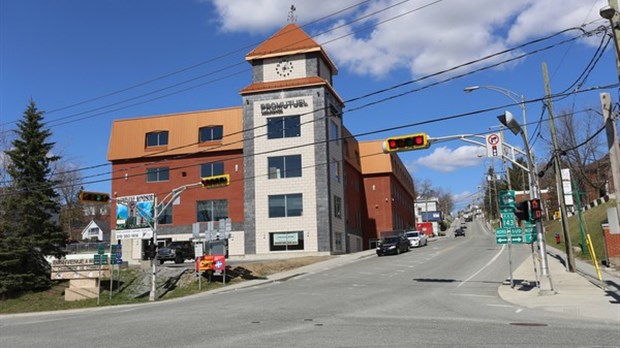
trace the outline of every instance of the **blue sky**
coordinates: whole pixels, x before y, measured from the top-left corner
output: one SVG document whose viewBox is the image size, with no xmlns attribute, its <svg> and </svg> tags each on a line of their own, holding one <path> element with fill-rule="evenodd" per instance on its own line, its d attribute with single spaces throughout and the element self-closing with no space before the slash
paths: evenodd
<svg viewBox="0 0 620 348">
<path fill-rule="evenodd" d="M 2 0 L 0 4 L 0 130 L 5 132 L 15 127 L 31 97 L 44 112 L 59 154 L 79 169 L 108 163 L 106 158 L 112 120 L 234 106 L 241 105 L 238 91 L 250 83 L 250 68 L 243 56 L 286 24 L 291 1 L 269 0 L 167 0 L 54 1 Z M 608 23 L 597 14 L 607 0 L 522 0 L 512 1 L 480 0 L 340 1 L 295 1 L 297 23 L 323 46 L 340 70 L 333 83 L 344 101 L 430 75 L 563 30 L 587 24 L 586 31 Z M 485 89 L 466 94 L 462 89 L 472 85 L 490 85 L 504 87 L 531 101 L 545 96 L 541 63 L 547 62 L 553 93 L 567 89 L 585 69 L 601 40 L 601 35 L 560 44 L 564 40 L 578 36 L 581 31 L 573 30 L 540 43 L 463 68 L 415 82 L 389 92 L 347 103 L 344 118 L 346 127 L 355 134 L 428 121 L 513 103 L 505 95 Z M 426 180 L 454 195 L 459 206 L 469 203 L 492 160 L 477 155 L 485 150 L 459 140 L 433 144 L 429 149 L 400 154 L 415 180 Z M 496 131 L 501 110 L 359 137 L 363 139 L 383 139 L 392 135 L 424 132 L 433 137 Z M 589 75 L 581 89 L 618 83 L 612 42 Z M 609 92 L 616 100 L 616 88 L 576 94 L 553 103 L 555 112 L 572 109 L 585 118 L 587 107 L 600 111 L 599 92 Z M 87 190 L 110 192 L 110 165 L 82 171 Z M 538 158 L 547 158 L 548 126 L 544 126 L 534 147 Z M 541 102 L 527 104 L 528 126 L 531 132 L 541 115 Z M 556 47 L 507 63 L 500 62 L 552 45 Z M 506 142 L 522 148 L 521 139 L 507 133 Z M 358 109 L 366 104 L 409 91 L 403 96 Z M 521 120 L 521 111 L 517 105 L 506 108 Z M 491 64 L 500 64 L 495 68 L 477 71 Z M 473 74 L 457 78 L 468 71 Z"/>
</svg>

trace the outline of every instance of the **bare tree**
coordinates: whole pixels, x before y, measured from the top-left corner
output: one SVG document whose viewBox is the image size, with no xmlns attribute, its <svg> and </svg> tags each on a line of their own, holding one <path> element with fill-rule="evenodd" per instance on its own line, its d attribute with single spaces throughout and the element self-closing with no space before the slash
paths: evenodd
<svg viewBox="0 0 620 348">
<path fill-rule="evenodd" d="M 56 164 L 54 168 L 54 178 L 61 183 L 57 188 L 58 196 L 61 206 L 60 220 L 64 230 L 72 239 L 77 240 L 80 238 L 79 231 L 87 223 L 84 208 L 79 202 L 78 195 L 82 185 L 82 178 L 79 171 L 76 166 L 66 162 Z"/>
<path fill-rule="evenodd" d="M 581 193 L 593 193 L 597 196 L 604 192 L 607 181 L 608 164 L 604 159 L 604 139 L 602 134 L 596 134 L 603 126 L 603 121 L 601 117 L 592 112 L 586 112 L 583 117 L 576 117 L 572 110 L 561 110 L 556 118 L 556 131 L 561 158 L 562 167 L 570 168 L 572 179 Z M 552 144 L 548 143 L 551 155 L 553 152 Z"/>
</svg>

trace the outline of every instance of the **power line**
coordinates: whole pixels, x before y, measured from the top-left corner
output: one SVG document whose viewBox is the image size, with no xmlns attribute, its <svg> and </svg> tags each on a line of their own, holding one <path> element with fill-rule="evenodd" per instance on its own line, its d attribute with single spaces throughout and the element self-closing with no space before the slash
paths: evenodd
<svg viewBox="0 0 620 348">
<path fill-rule="evenodd" d="M 121 101 L 84 111 L 65 116 L 48 122 L 51 123 L 75 117 L 138 99 L 195 81 L 214 74 L 222 72 L 236 66 L 245 64 L 244 61 L 239 63 L 235 63 L 199 76 L 168 86 L 136 96 L 125 99 Z M 111 110 L 54 125 L 57 126 L 75 122 L 128 108 L 150 102 L 177 94 L 203 86 L 214 81 L 203 83 L 147 100 Z M 412 0 L 404 0 L 360 17 L 340 25 L 324 31 L 314 36 L 319 36 L 352 24 L 403 4 Z M 244 71 L 240 71 L 215 80 L 216 81 L 239 74 L 250 69 L 244 69 Z M 409 14 L 421 9 L 430 6 L 426 5 L 407 12 Z M 292 30 L 272 36 L 272 38 L 285 35 L 291 32 Z M 162 78 L 156 78 L 146 83 L 142 83 L 137 85 L 144 85 Z M 336 12 L 336 14 L 343 12 L 355 6 L 351 6 L 340 11 Z M 213 59 L 194 65 L 198 66 L 217 59 Z M 377 23 L 371 27 L 378 26 L 390 20 Z M 284 47 L 292 46 L 300 42 L 293 42 Z M 192 67 L 183 69 L 177 72 L 187 71 Z M 320 21 L 320 19 L 303 26 L 309 25 Z M 219 59 L 231 54 L 226 54 L 217 58 Z M 443 1 L 444 0 L 436 0 L 433 4 Z M 363 4 L 371 0 L 367 0 L 358 4 Z M 165 76 L 174 75 L 178 72 L 165 75 Z M 234 50 L 234 54 L 242 49 Z M 252 47 L 252 44 L 242 48 Z M 131 87 L 123 90 L 133 89 L 135 87 Z M 329 15 L 321 19 L 332 17 Z M 13 121 L 1 125 L 17 122 Z M 401 14 L 395 17 L 402 17 Z M 114 91 L 113 95 L 118 93 Z M 352 32 L 355 33 L 362 30 Z M 347 37 L 345 36 L 336 39 Z"/>
<path fill-rule="evenodd" d="M 489 108 L 483 109 L 451 115 L 443 117 L 413 123 L 370 131 L 348 136 L 340 137 L 336 139 L 330 139 L 318 141 L 272 150 L 251 154 L 238 156 L 226 159 L 226 161 L 230 161 L 240 159 L 251 156 L 264 155 L 284 151 L 336 141 L 392 131 L 407 128 L 458 119 L 471 116 L 498 110 L 506 108 L 508 106 L 513 106 L 516 104 L 508 104 Z M 110 179 L 106 179 L 88 182 L 83 182 L 79 185 L 84 185 L 134 177 L 144 176 L 147 173 L 140 173 L 124 176 L 114 177 Z M 580 91 L 571 93 L 583 93 L 603 89 L 608 89 L 620 85 L 617 83 L 610 85 L 593 87 Z M 177 170 L 196 166 L 196 164 L 168 168 L 171 170 Z M 533 101 L 542 101 L 548 97 L 541 97 Z M 16 194 L 24 190 L 15 190 L 11 193 Z M 0 196 L 10 194 L 11 192 L 0 193 Z M 112 172 L 108 172 L 100 175 L 114 174 Z M 27 190 L 35 190 L 38 188 L 30 188 Z M 558 97 L 558 95 L 554 95 L 552 97 Z"/>
<path fill-rule="evenodd" d="M 531 52 L 484 67 L 446 79 L 435 82 L 425 86 L 377 101 L 366 104 L 347 111 L 352 112 L 393 99 L 449 81 L 510 62 L 514 60 L 523 58 L 525 56 L 534 54 L 557 46 L 570 41 L 578 39 L 580 37 L 575 37 Z M 396 85 L 396 86 L 402 86 L 415 81 L 425 80 L 428 76 L 436 76 L 453 71 L 457 68 L 471 65 L 471 61 L 456 67 L 444 70 L 420 78 Z M 138 158 L 146 158 L 198 144 L 198 142 L 196 142 L 143 156 Z M 178 159 L 196 154 L 196 153 L 177 155 L 173 158 L 154 161 L 136 166 L 141 167 L 167 161 Z M 262 125 L 250 129 L 246 129 L 236 132 L 225 135 L 231 136 L 265 127 L 267 125 Z M 501 52 L 505 52 L 518 49 L 535 42 L 539 42 L 543 39 L 538 39 Z M 235 142 L 208 148 L 198 153 L 209 151 L 225 146 L 228 146 L 239 142 Z M 346 103 L 377 94 L 378 93 L 371 93 L 363 96 L 350 99 L 344 102 Z M 492 54 L 480 59 L 473 61 L 478 63 L 484 59 L 489 59 L 496 56 L 501 53 Z M 547 36 L 548 39 L 576 28 L 564 30 L 555 34 Z M 300 115 L 301 116 L 314 113 L 320 110 L 313 110 Z M 94 175 L 95 177 L 110 174 L 113 172 L 107 172 Z M 317 122 L 325 117 L 308 121 L 304 123 Z M 389 88 L 378 91 L 380 94 L 394 88 Z M 585 32 L 581 35 L 588 35 L 590 32 Z M 533 101 L 526 101 L 523 103 L 530 103 Z M 110 165 L 106 163 L 98 166 Z M 80 170 L 76 169 L 71 171 L 73 172 Z M 127 169 L 133 169 L 134 167 Z"/>
</svg>

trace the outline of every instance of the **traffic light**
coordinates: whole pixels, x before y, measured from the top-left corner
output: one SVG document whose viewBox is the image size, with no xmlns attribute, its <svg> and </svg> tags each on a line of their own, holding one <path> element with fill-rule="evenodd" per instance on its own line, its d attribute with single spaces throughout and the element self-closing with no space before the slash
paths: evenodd
<svg viewBox="0 0 620 348">
<path fill-rule="evenodd" d="M 540 199 L 534 199 L 530 200 L 530 218 L 534 221 L 540 221 L 542 218 L 542 209 Z"/>
<path fill-rule="evenodd" d="M 202 186 L 209 189 L 212 188 L 227 186 L 230 184 L 230 175 L 228 174 L 225 174 L 221 175 L 206 177 L 201 178 L 201 182 Z"/>
<path fill-rule="evenodd" d="M 530 221 L 530 201 L 525 200 L 525 201 L 520 202 L 515 204 L 515 215 L 519 221 Z"/>
<path fill-rule="evenodd" d="M 424 149 L 428 148 L 430 145 L 427 134 L 423 133 L 417 133 L 404 136 L 393 137 L 387 138 L 383 144 L 383 149 L 384 153 L 387 153 L 399 151 L 404 151 Z"/>
<path fill-rule="evenodd" d="M 106 193 L 80 191 L 79 194 L 79 199 L 81 202 L 90 203 L 108 203 L 110 200 L 110 195 Z"/>
</svg>

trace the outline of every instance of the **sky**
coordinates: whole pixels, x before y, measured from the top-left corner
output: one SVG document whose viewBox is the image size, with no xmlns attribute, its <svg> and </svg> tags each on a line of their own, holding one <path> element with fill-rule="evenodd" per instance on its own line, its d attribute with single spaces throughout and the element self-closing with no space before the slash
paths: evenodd
<svg viewBox="0 0 620 348">
<path fill-rule="evenodd" d="M 54 151 L 83 176 L 85 190 L 110 192 L 111 173 L 107 156 L 112 120 L 240 106 L 240 90 L 251 83 L 250 65 L 243 59 L 252 49 L 287 24 L 291 5 L 295 5 L 294 20 L 325 49 L 340 71 L 332 83 L 345 103 L 344 125 L 362 141 L 421 132 L 434 139 L 429 149 L 399 153 L 415 181 L 429 180 L 432 185 L 452 194 L 458 208 L 472 203 L 490 165 L 503 172 L 499 159 L 486 157 L 486 148 L 462 140 L 436 141 L 464 134 L 485 135 L 499 130 L 498 116 L 508 109 L 524 125 L 518 102 L 522 95 L 526 101 L 526 127 L 536 158 L 543 160 L 549 157 L 548 113 L 543 113 L 542 99 L 545 95 L 542 63 L 547 65 L 552 95 L 566 91 L 567 97 L 554 99 L 553 112 L 572 110 L 579 118 L 600 110 L 599 94 L 605 92 L 618 99 L 618 88 L 596 88 L 618 83 L 613 41 L 589 69 L 604 34 L 581 35 L 609 23 L 600 17 L 599 10 L 608 0 L 370 0 L 233 0 L 119 0 L 97 1 L 69 0 L 0 0 L 0 132 L 10 135 L 31 99 L 42 112 L 56 144 Z M 522 138 L 506 131 L 504 142 L 523 149 Z M 504 92 L 485 87 L 466 94 L 463 89 L 470 86 L 496 86 Z"/>
</svg>

